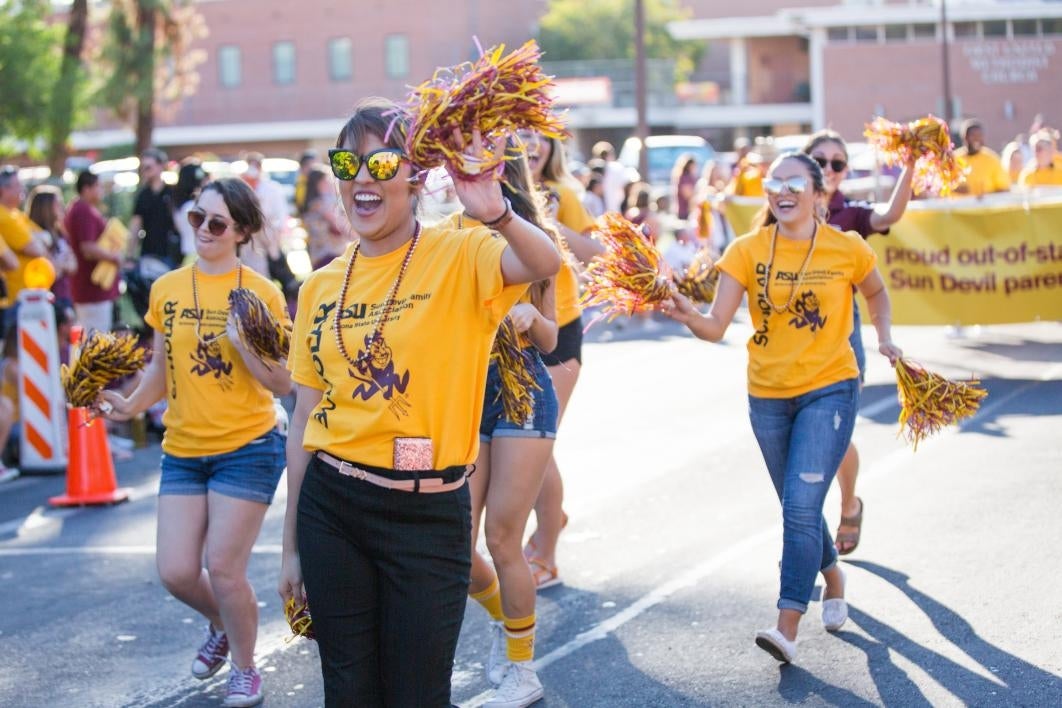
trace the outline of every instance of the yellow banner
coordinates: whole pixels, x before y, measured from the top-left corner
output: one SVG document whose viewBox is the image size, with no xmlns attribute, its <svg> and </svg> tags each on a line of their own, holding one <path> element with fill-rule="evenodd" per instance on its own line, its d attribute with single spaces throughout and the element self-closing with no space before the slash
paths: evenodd
<svg viewBox="0 0 1062 708">
<path fill-rule="evenodd" d="M 903 218 L 892 227 L 888 236 L 871 236 L 868 241 L 878 255 L 878 266 L 890 294 L 894 323 L 924 325 L 957 324 L 963 325 L 1017 323 L 1044 320 L 1062 320 L 1062 200 L 1054 197 L 1029 202 L 1016 193 L 981 200 L 965 199 L 911 202 Z M 745 233 L 763 200 L 727 203 L 727 213 L 736 234 Z"/>
</svg>

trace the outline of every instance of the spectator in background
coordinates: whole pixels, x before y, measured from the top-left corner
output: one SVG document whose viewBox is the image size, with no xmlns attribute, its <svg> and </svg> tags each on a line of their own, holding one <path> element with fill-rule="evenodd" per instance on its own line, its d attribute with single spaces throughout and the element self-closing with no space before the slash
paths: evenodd
<svg viewBox="0 0 1062 708">
<path fill-rule="evenodd" d="M 289 300 L 297 296 L 298 285 L 281 248 L 288 230 L 287 222 L 290 215 L 289 205 L 280 184 L 270 178 L 263 170 L 264 155 L 250 152 L 246 157 L 247 169 L 243 176 L 244 181 L 253 189 L 259 201 L 264 219 L 264 225 L 260 232 L 254 235 L 251 242 L 240 249 L 240 259 L 257 272 L 279 282 Z"/>
<path fill-rule="evenodd" d="M 1021 171 L 1018 183 L 1025 188 L 1040 186 L 1062 186 L 1062 157 L 1057 150 L 1058 131 L 1048 128 L 1042 128 L 1029 137 L 1029 143 L 1034 152 L 1034 162 Z"/>
<path fill-rule="evenodd" d="M 0 236 L 5 244 L 4 251 L 12 251 L 17 260 L 0 254 L 8 271 L 6 275 L 7 304 L 3 322 L 4 330 L 14 322 L 14 313 L 18 294 L 24 287 L 23 279 L 25 266 L 31 259 L 47 255 L 47 250 L 42 239 L 33 235 L 40 230 L 20 208 L 24 197 L 24 191 L 16 168 L 8 166 L 0 169 Z"/>
<path fill-rule="evenodd" d="M 582 200 L 584 207 L 590 215 L 596 219 L 604 214 L 606 210 L 604 199 L 604 181 L 603 177 L 591 171 Z"/>
<path fill-rule="evenodd" d="M 180 235 L 182 262 L 190 256 L 196 253 L 195 244 L 195 230 L 188 221 L 188 212 L 194 207 L 201 188 L 209 179 L 199 159 L 194 157 L 189 157 L 182 161 L 177 182 L 173 189 L 173 203 L 175 207 L 174 221 L 176 229 Z"/>
<path fill-rule="evenodd" d="M 728 193 L 735 196 L 754 197 L 764 197 L 762 182 L 767 163 L 759 153 L 750 151 L 738 162 L 735 172 L 727 188 Z"/>
<path fill-rule="evenodd" d="M 673 203 L 678 219 L 685 221 L 689 218 L 691 202 L 693 198 L 697 180 L 697 163 L 695 158 L 692 154 L 686 153 L 679 156 L 674 165 L 671 176 L 671 191 Z"/>
<path fill-rule="evenodd" d="M 131 257 L 136 257 L 135 244 L 139 243 L 139 264 L 141 272 L 146 277 L 153 277 L 160 271 L 171 270 L 181 263 L 181 241 L 174 222 L 174 202 L 171 188 L 162 181 L 162 174 L 168 159 L 166 153 L 156 148 L 149 148 L 140 156 L 141 189 L 137 195 L 132 218 L 129 225 L 132 236 L 129 242 Z M 156 262 L 144 263 L 149 258 Z"/>
<path fill-rule="evenodd" d="M 1024 138 L 1019 136 L 1005 146 L 1001 152 L 1001 162 L 1008 173 L 1012 185 L 1018 184 L 1020 174 L 1025 165 L 1025 158 L 1023 148 Z"/>
<path fill-rule="evenodd" d="M 296 212 L 299 216 L 302 216 L 307 207 L 307 202 L 306 191 L 310 173 L 318 166 L 318 153 L 314 150 L 305 150 L 299 160 L 299 172 L 296 179 L 294 200 Z"/>
<path fill-rule="evenodd" d="M 735 154 L 734 162 L 731 171 L 730 178 L 736 177 L 745 167 L 746 159 L 751 150 L 751 143 L 747 137 L 739 137 L 734 140 L 733 146 L 733 150 Z"/>
<path fill-rule="evenodd" d="M 49 185 L 40 185 L 32 190 L 29 199 L 29 219 L 40 227 L 37 237 L 44 242 L 56 273 L 56 279 L 51 289 L 57 300 L 72 305 L 72 288 L 70 277 L 77 269 L 76 258 L 65 237 L 65 207 L 61 191 L 57 187 Z"/>
<path fill-rule="evenodd" d="M 660 221 L 652 206 L 651 186 L 643 181 L 635 185 L 632 190 L 632 204 L 628 209 L 625 216 L 630 222 L 640 227 L 647 237 L 655 243 L 661 232 Z"/>
<path fill-rule="evenodd" d="M 107 288 L 100 287 L 92 279 L 92 272 L 100 262 L 110 261 L 120 268 L 123 260 L 123 254 L 119 251 L 106 250 L 97 243 L 107 224 L 99 210 L 102 197 L 102 186 L 97 175 L 85 170 L 79 174 L 76 183 L 78 198 L 70 205 L 65 218 L 65 227 L 77 264 L 76 270 L 71 281 L 73 302 L 78 319 L 87 331 L 96 330 L 109 333 L 113 328 L 113 305 L 118 296 L 119 284 L 117 279 Z"/>
<path fill-rule="evenodd" d="M 961 126 L 961 135 L 965 145 L 955 151 L 955 155 L 969 167 L 965 183 L 955 190 L 956 193 L 978 196 L 990 193 L 1009 191 L 1010 179 L 1006 170 L 998 155 L 984 144 L 984 130 L 982 122 L 975 119 L 966 119 Z"/>
<path fill-rule="evenodd" d="M 696 186 L 691 208 L 691 215 L 696 218 L 696 234 L 698 239 L 708 245 L 714 257 L 720 256 L 735 235 L 725 213 L 725 196 L 727 183 L 726 172 L 717 161 L 708 161 Z"/>
<path fill-rule="evenodd" d="M 344 253 L 352 238 L 349 222 L 339 219 L 336 189 L 330 174 L 320 167 L 314 167 L 308 174 L 305 189 L 305 206 L 302 216 L 303 225 L 307 233 L 307 249 L 313 269 L 317 270 Z"/>
<path fill-rule="evenodd" d="M 611 144 L 605 141 L 600 141 L 594 145 L 591 152 L 593 157 L 605 163 L 603 186 L 605 207 L 607 211 L 616 212 L 621 212 L 621 203 L 624 198 L 624 189 L 627 183 L 626 170 L 616 159 L 615 149 Z"/>
</svg>

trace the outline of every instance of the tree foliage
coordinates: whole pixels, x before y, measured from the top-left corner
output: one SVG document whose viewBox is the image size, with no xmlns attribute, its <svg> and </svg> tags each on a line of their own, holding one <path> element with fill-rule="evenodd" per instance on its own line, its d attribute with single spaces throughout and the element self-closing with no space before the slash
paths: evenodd
<svg viewBox="0 0 1062 708">
<path fill-rule="evenodd" d="M 634 39 L 635 33 L 634 0 L 550 0 L 548 12 L 540 20 L 538 40 L 547 61 L 584 60 L 635 59 Z M 670 59 L 676 61 L 676 76 L 686 76 L 694 69 L 704 48 L 702 43 L 676 40 L 667 31 L 667 23 L 688 18 L 689 12 L 680 6 L 678 0 L 645 0 L 645 36 L 646 54 L 647 58 Z"/>
<path fill-rule="evenodd" d="M 150 144 L 156 114 L 174 108 L 185 97 L 194 93 L 198 87 L 198 67 L 205 59 L 204 51 L 191 49 L 193 42 L 206 34 L 205 25 L 192 0 L 113 0 L 107 24 L 107 37 L 100 59 L 106 70 L 105 79 L 98 93 L 99 102 L 124 120 L 135 123 L 138 153 Z"/>
<path fill-rule="evenodd" d="M 60 175 L 64 168 L 68 151 L 67 142 L 79 110 L 83 106 L 87 79 L 83 61 L 89 17 L 88 0 L 74 0 L 71 6 L 62 47 L 62 60 L 53 88 L 47 120 L 48 160 L 52 175 Z"/>
<path fill-rule="evenodd" d="M 48 26 L 47 20 L 51 13 L 50 3 L 45 0 L 12 0 L 0 5 L 0 139 L 9 142 L 13 140 L 24 141 L 34 150 L 34 142 L 42 135 L 43 118 L 47 115 L 60 60 L 61 27 Z"/>
</svg>

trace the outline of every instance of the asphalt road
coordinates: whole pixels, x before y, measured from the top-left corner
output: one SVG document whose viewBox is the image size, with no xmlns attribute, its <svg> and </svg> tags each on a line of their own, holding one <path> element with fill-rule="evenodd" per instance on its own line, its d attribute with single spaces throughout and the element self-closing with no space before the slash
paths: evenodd
<svg viewBox="0 0 1062 708">
<path fill-rule="evenodd" d="M 720 347 L 693 340 L 669 323 L 649 332 L 640 326 L 600 328 L 586 348 L 584 371 L 556 450 L 567 482 L 570 523 L 561 540 L 560 567 L 564 585 L 540 593 L 537 656 L 547 706 L 860 705 L 1062 705 L 1062 557 L 1055 546 L 1062 535 L 1062 324 L 989 327 L 964 339 L 949 339 L 942 328 L 897 328 L 895 337 L 908 354 L 948 376 L 980 375 L 991 393 L 976 418 L 912 450 L 897 438 L 895 387 L 887 361 L 873 356 L 855 435 L 864 461 L 859 491 L 867 506 L 862 544 L 845 562 L 852 619 L 836 636 L 823 632 L 816 601 L 804 621 L 796 663 L 783 668 L 753 644 L 754 633 L 774 621 L 781 542 L 779 509 L 748 423 L 744 384 L 746 325 L 736 325 Z M 219 706 L 225 674 L 200 684 L 188 672 L 204 623 L 162 589 L 153 565 L 157 445 L 118 465 L 120 484 L 134 488 L 133 502 L 111 508 L 48 511 L 46 498 L 63 490 L 62 477 L 26 477 L 0 486 L 0 706 Z M 275 592 L 283 503 L 273 504 L 249 568 L 262 607 L 259 658 L 270 706 L 317 706 L 323 704 L 315 645 L 302 640 L 290 642 Z M 489 694 L 482 668 L 488 644 L 486 617 L 473 603 L 468 608 L 455 667 L 453 701 L 475 707 Z M 827 519 L 837 523 L 837 490 L 827 501 Z"/>
</svg>

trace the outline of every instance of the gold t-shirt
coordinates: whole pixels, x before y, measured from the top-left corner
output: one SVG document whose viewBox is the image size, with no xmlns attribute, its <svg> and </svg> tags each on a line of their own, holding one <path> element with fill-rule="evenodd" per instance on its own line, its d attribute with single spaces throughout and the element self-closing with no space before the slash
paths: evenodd
<svg viewBox="0 0 1062 708">
<path fill-rule="evenodd" d="M 586 234 L 594 228 L 596 222 L 583 205 L 575 189 L 568 185 L 558 182 L 547 182 L 545 186 L 557 196 L 558 204 L 556 217 L 558 222 L 577 233 Z M 580 316 L 578 275 L 573 265 L 565 259 L 556 277 L 556 298 L 557 322 L 559 326 L 564 326 L 574 321 Z"/>
<path fill-rule="evenodd" d="M 1010 187 L 1010 178 L 999 157 L 995 152 L 988 148 L 981 148 L 975 155 L 968 155 L 965 148 L 960 148 L 954 153 L 961 163 L 969 167 L 965 182 L 969 194 L 979 196 L 988 193 L 1007 191 Z"/>
<path fill-rule="evenodd" d="M 9 249 L 16 253 L 18 260 L 18 268 L 4 274 L 7 284 L 7 298 L 5 306 L 12 306 L 17 302 L 18 294 L 25 287 L 24 276 L 26 264 L 33 258 L 20 252 L 33 241 L 33 233 L 41 229 L 26 214 L 17 209 L 9 209 L 0 204 L 0 237 L 5 245 L 0 250 L 5 251 Z"/>
<path fill-rule="evenodd" d="M 164 335 L 166 350 L 155 354 L 164 358 L 168 408 L 162 419 L 166 429 L 162 444 L 164 452 L 179 457 L 197 457 L 232 452 L 268 432 L 277 423 L 272 393 L 252 375 L 227 337 L 207 341 L 207 335 L 223 333 L 229 313 L 228 295 L 237 285 L 236 271 L 220 275 L 196 274 L 199 305 L 203 312 L 201 334 L 206 343 L 197 340 L 195 324 L 197 317 L 192 290 L 192 266 L 186 266 L 161 276 L 152 286 L 146 323 Z M 242 266 L 242 287 L 254 291 L 281 322 L 288 323 L 289 319 L 282 293 L 273 283 L 249 268 Z"/>
<path fill-rule="evenodd" d="M 742 236 L 731 243 L 717 264 L 718 268 L 734 278 L 746 289 L 754 332 L 749 341 L 748 387 L 751 395 L 766 398 L 790 398 L 859 375 L 856 359 L 848 340 L 853 326 L 852 286 L 862 282 L 875 268 L 876 254 L 858 234 L 819 224 L 814 253 L 789 310 L 781 314 L 772 310 L 765 297 L 765 279 L 774 225 Z M 778 235 L 769 299 L 780 307 L 787 302 L 811 241 L 794 241 Z"/>
<path fill-rule="evenodd" d="M 1035 164 L 1022 170 L 1019 180 L 1019 184 L 1024 187 L 1047 186 L 1062 186 L 1062 156 L 1056 155 L 1053 160 L 1051 166 L 1046 168 L 1039 168 Z"/>
<path fill-rule="evenodd" d="M 395 438 L 431 438 L 435 470 L 474 462 L 479 448 L 478 432 L 490 350 L 500 321 L 527 289 L 527 284 L 505 286 L 501 270 L 501 256 L 508 242 L 484 227 L 457 229 L 446 223 L 424 228 L 377 344 L 365 351 L 406 255 L 407 244 L 379 257 L 357 255 L 340 322 L 344 346 L 351 359 L 371 353 L 365 362 L 355 366 L 339 352 L 334 326 L 337 302 L 353 246 L 327 266 L 311 274 L 300 290 L 289 364 L 294 382 L 323 391 L 322 400 L 308 418 L 303 445 L 309 451 L 324 450 L 337 457 L 366 465 L 393 468 Z"/>
</svg>

